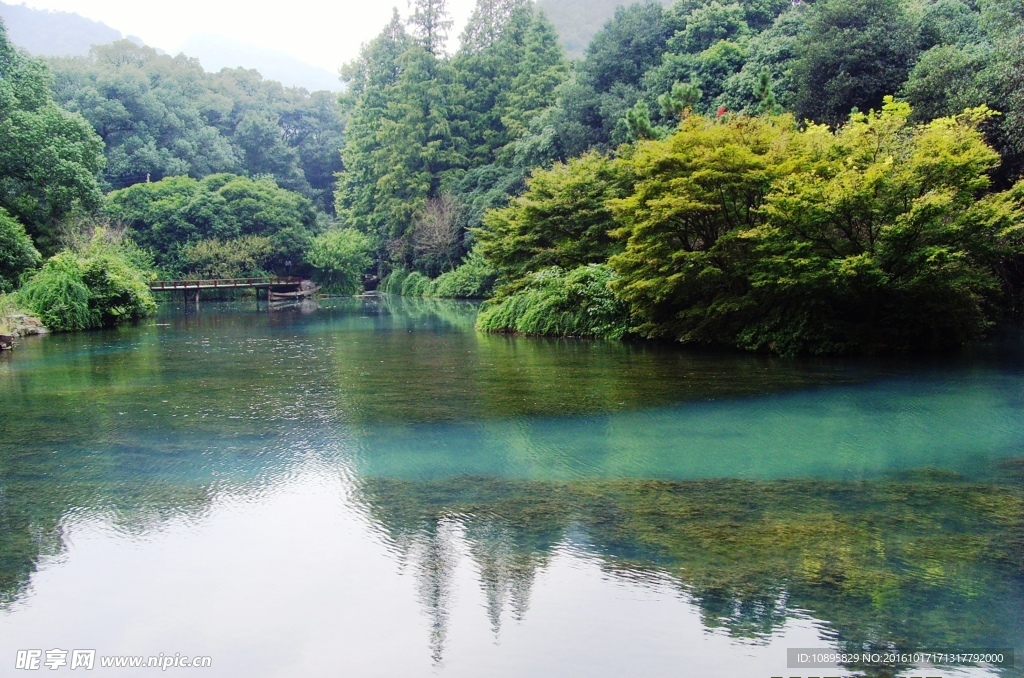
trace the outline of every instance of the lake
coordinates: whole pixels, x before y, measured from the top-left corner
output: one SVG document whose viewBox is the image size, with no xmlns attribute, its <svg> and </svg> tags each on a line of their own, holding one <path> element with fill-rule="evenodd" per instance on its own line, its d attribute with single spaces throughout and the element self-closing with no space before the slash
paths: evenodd
<svg viewBox="0 0 1024 678">
<path fill-rule="evenodd" d="M 660 344 L 537 339 L 477 334 L 472 303 L 382 297 L 336 300 L 271 312 L 251 302 L 162 307 L 158 316 L 134 328 L 30 339 L 0 360 L 0 668 L 14 676 L 18 651 L 96 650 L 96 675 L 153 675 L 154 668 L 102 668 L 100 657 L 211 657 L 210 676 L 750 676 L 1021 676 L 1021 668 L 946 666 L 922 669 L 898 660 L 817 669 L 788 667 L 788 649 L 807 648 L 854 653 L 891 649 L 1014 650 L 1024 667 L 1024 334 L 1015 329 L 957 356 L 903 359 L 798 360 L 684 349 Z"/>
</svg>

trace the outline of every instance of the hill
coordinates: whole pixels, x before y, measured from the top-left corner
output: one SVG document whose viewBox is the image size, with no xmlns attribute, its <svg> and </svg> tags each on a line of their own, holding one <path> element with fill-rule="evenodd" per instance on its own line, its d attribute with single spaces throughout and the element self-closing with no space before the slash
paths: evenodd
<svg viewBox="0 0 1024 678">
<path fill-rule="evenodd" d="M 311 91 L 342 91 L 342 85 L 337 74 L 299 60 L 285 53 L 231 40 L 222 36 L 205 33 L 197 33 L 192 36 L 176 50 L 198 59 L 207 72 L 216 72 L 224 68 L 242 67 L 259 71 L 265 79 L 278 81 L 288 87 L 301 87 Z"/>
<path fill-rule="evenodd" d="M 92 45 L 108 44 L 124 38 L 122 33 L 102 23 L 94 21 L 73 13 L 38 10 L 22 5 L 11 5 L 0 2 L 0 17 L 4 21 L 11 42 L 36 56 L 86 56 Z"/>
</svg>

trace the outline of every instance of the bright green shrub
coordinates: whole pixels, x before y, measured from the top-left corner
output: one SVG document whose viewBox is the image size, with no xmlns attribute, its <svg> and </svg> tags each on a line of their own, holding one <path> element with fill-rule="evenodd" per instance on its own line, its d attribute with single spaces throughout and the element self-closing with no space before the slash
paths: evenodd
<svg viewBox="0 0 1024 678">
<path fill-rule="evenodd" d="M 418 272 L 414 272 L 410 273 L 403 283 L 401 289 L 402 296 L 424 296 L 430 286 L 431 280 L 426 276 Z"/>
<path fill-rule="evenodd" d="M 986 143 L 978 127 L 992 116 L 984 107 L 922 125 L 912 125 L 910 107 L 889 98 L 881 111 L 852 115 L 848 124 L 835 132 L 819 126 L 798 127 L 790 117 L 748 118 L 740 115 L 722 122 L 691 115 L 667 140 L 641 143 L 629 159 L 635 182 L 631 195 L 611 203 L 626 249 L 608 260 L 618 276 L 611 286 L 629 305 L 639 335 L 790 355 L 861 353 L 954 348 L 983 336 L 993 323 L 1002 290 L 1014 277 L 999 270 L 1023 253 L 1024 212 L 1011 194 L 986 194 L 998 156 Z"/>
<path fill-rule="evenodd" d="M 432 281 L 426 296 L 448 298 L 455 298 L 476 299 L 488 297 L 491 293 L 497 277 L 497 273 L 484 259 L 478 252 L 474 251 L 469 254 L 464 263 L 455 269 L 443 274 Z"/>
<path fill-rule="evenodd" d="M 477 323 L 477 328 L 484 331 L 560 337 L 588 337 L 620 339 L 629 333 L 629 308 L 610 291 L 609 285 L 616 276 L 606 265 L 592 264 L 569 271 L 554 267 L 531 274 L 517 285 L 517 290 L 488 302 L 482 307 Z"/>
<path fill-rule="evenodd" d="M 136 247 L 109 239 L 103 229 L 97 229 L 88 246 L 80 251 L 65 249 L 46 262 L 40 271 L 27 280 L 19 294 L 19 301 L 41 318 L 47 327 L 55 331 L 75 331 L 115 325 L 140 319 L 155 311 L 156 305 L 148 286 L 144 255 Z"/>
<path fill-rule="evenodd" d="M 397 268 L 383 278 L 378 286 L 378 291 L 385 294 L 393 294 L 400 295 L 402 291 L 402 287 L 409 274 L 408 270 L 401 268 Z"/>
<path fill-rule="evenodd" d="M 270 237 L 249 235 L 230 240 L 209 239 L 191 243 L 182 249 L 180 259 L 182 272 L 185 276 L 203 279 L 221 279 L 265 276 L 268 261 L 275 251 L 274 242 Z"/>
<path fill-rule="evenodd" d="M 48 260 L 41 270 L 28 280 L 20 292 L 19 297 L 26 306 L 38 315 L 47 327 L 56 331 L 72 331 L 93 328 L 99 326 L 99 316 L 90 305 L 90 293 L 83 280 L 84 274 L 79 258 L 72 251 L 64 250 Z"/>
<path fill-rule="evenodd" d="M 617 164 L 597 153 L 589 153 L 566 164 L 559 163 L 550 169 L 536 169 L 529 180 L 527 192 L 504 207 L 485 214 L 483 227 L 474 231 L 479 250 L 488 263 L 500 272 L 503 281 L 513 281 L 531 272 L 554 266 L 573 268 L 585 264 L 602 262 L 622 247 L 609 236 L 609 230 L 614 227 L 608 201 L 625 195 L 623 164 Z"/>
</svg>

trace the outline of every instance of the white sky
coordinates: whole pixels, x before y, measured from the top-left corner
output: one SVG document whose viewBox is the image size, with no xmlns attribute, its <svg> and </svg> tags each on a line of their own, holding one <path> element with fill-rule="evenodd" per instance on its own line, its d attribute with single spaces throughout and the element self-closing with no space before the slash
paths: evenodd
<svg viewBox="0 0 1024 678">
<path fill-rule="evenodd" d="M 165 3 L 148 0 L 22 0 L 31 8 L 72 12 L 103 23 L 127 35 L 136 35 L 149 45 L 173 53 L 193 34 L 202 32 L 216 34 L 238 41 L 285 52 L 301 60 L 334 72 L 344 63 L 356 57 L 361 44 L 375 37 L 388 21 L 395 5 L 405 17 L 408 13 L 407 0 L 252 0 L 175 0 Z M 456 22 L 452 37 L 453 46 L 476 0 L 449 0 L 450 10 Z M 12 5 L 18 0 L 8 0 Z"/>
</svg>

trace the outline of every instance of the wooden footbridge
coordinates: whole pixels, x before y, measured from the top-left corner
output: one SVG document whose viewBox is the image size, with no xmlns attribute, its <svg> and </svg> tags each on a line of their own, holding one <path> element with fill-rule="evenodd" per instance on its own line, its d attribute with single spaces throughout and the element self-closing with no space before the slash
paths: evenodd
<svg viewBox="0 0 1024 678">
<path fill-rule="evenodd" d="M 186 280 L 160 280 L 151 282 L 149 286 L 152 292 L 175 292 L 182 293 L 187 302 L 190 295 L 194 295 L 195 301 L 199 302 L 199 293 L 203 290 L 222 290 L 255 289 L 259 299 L 260 290 L 264 290 L 266 298 L 270 298 L 271 293 L 294 293 L 301 290 L 303 279 L 295 277 L 273 277 L 269 278 L 244 278 L 200 280 L 196 279 Z"/>
</svg>

